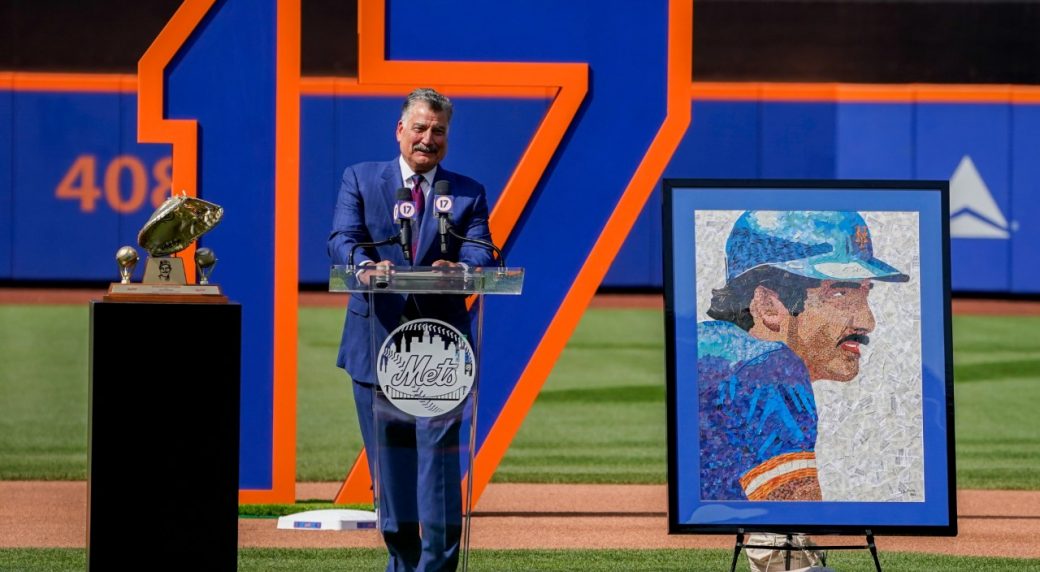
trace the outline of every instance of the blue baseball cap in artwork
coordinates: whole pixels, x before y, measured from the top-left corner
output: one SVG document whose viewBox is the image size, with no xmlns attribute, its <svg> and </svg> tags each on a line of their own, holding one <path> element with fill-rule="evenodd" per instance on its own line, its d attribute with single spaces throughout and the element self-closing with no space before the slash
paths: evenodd
<svg viewBox="0 0 1040 572">
<path fill-rule="evenodd" d="M 727 282 L 756 267 L 770 266 L 801 276 L 823 280 L 852 280 L 871 279 L 896 282 L 909 281 L 908 276 L 874 256 L 870 231 L 864 219 L 857 212 L 835 211 L 747 211 L 741 215 L 734 225 L 726 244 L 727 264 Z"/>
</svg>

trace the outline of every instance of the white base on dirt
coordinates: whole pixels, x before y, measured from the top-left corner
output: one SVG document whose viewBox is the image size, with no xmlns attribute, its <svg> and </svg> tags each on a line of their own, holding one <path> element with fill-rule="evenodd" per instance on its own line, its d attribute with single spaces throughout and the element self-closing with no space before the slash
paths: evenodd
<svg viewBox="0 0 1040 572">
<path fill-rule="evenodd" d="M 376 513 L 371 511 L 344 509 L 327 509 L 310 511 L 279 517 L 277 528 L 282 529 L 305 530 L 334 530 L 338 531 L 353 530 L 376 530 Z"/>
</svg>

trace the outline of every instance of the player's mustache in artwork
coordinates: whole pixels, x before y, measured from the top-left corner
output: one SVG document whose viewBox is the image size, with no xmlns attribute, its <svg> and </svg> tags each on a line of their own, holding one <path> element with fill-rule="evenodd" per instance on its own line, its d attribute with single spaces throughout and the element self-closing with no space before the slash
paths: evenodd
<svg viewBox="0 0 1040 572">
<path fill-rule="evenodd" d="M 843 337 L 837 342 L 836 346 L 839 346 L 844 343 L 850 341 L 865 345 L 870 344 L 870 339 L 868 335 L 859 333 L 854 333 Z"/>
</svg>

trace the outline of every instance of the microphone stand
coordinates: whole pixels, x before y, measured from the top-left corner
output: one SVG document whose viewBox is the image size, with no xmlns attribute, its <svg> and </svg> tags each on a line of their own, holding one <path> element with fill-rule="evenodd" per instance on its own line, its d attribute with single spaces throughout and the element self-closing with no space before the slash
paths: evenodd
<svg viewBox="0 0 1040 572">
<path fill-rule="evenodd" d="M 381 241 L 371 242 L 357 242 L 350 250 L 348 258 L 348 269 L 354 270 L 355 266 L 354 261 L 355 253 L 358 248 L 372 248 L 386 245 L 399 243 L 400 241 L 398 236 L 392 236 Z M 412 261 L 408 260 L 409 264 Z"/>
<path fill-rule="evenodd" d="M 392 244 L 396 244 L 400 242 L 400 237 L 395 235 L 381 241 L 369 242 L 362 242 L 356 243 L 350 250 L 348 258 L 348 269 L 352 271 L 355 269 L 354 259 L 357 248 L 372 248 Z M 376 284 L 376 288 L 385 288 L 388 284 L 388 278 L 384 277 L 377 277 Z M 411 260 L 407 259 L 408 263 L 411 264 Z"/>
<path fill-rule="evenodd" d="M 462 242 L 474 243 L 491 248 L 498 256 L 500 270 L 504 270 L 506 266 L 504 256 L 501 250 L 495 245 L 492 242 L 463 236 L 456 233 L 452 225 L 448 224 L 446 231 L 453 237 Z"/>
</svg>

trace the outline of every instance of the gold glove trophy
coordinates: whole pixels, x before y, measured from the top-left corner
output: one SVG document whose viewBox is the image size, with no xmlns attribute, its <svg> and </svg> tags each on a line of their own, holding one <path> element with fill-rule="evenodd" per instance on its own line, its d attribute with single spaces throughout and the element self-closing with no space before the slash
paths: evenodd
<svg viewBox="0 0 1040 572">
<path fill-rule="evenodd" d="M 130 278 L 138 260 L 137 250 L 130 246 L 123 246 L 115 254 L 121 277 L 120 283 L 112 283 L 104 300 L 120 302 L 160 302 L 227 303 L 227 298 L 222 293 L 218 285 L 209 283 L 217 258 L 210 248 L 197 248 L 194 258 L 199 279 L 197 284 L 187 284 L 183 259 L 173 255 L 187 248 L 201 236 L 215 227 L 223 217 L 223 208 L 217 205 L 182 193 L 169 198 L 154 212 L 138 234 L 138 244 L 149 253 L 141 284 L 131 283 Z"/>
</svg>

